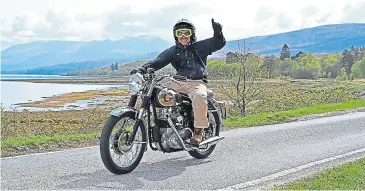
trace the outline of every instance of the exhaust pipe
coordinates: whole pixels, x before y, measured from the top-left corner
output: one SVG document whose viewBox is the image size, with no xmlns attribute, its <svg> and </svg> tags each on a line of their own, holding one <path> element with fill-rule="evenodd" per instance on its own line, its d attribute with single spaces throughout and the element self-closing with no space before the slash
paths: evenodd
<svg viewBox="0 0 365 191">
<path fill-rule="evenodd" d="M 225 138 L 224 136 L 215 136 L 210 138 L 206 140 L 205 140 L 199 144 L 199 147 L 204 145 L 207 144 L 214 145 L 216 144 L 221 140 Z"/>
</svg>

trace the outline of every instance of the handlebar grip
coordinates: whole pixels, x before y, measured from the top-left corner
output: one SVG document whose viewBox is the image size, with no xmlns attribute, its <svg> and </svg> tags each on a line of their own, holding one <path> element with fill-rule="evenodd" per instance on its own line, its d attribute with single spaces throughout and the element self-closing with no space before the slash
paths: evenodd
<svg viewBox="0 0 365 191">
<path fill-rule="evenodd" d="M 147 73 L 154 73 L 155 71 L 155 69 L 151 68 L 147 68 Z"/>
</svg>

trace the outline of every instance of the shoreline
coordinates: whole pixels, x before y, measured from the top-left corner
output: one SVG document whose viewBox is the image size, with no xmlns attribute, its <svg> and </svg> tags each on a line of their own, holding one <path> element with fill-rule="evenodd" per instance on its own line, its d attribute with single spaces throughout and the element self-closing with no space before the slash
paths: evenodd
<svg viewBox="0 0 365 191">
<path fill-rule="evenodd" d="M 88 109 L 90 105 L 100 104 L 108 103 L 109 100 L 115 100 L 117 97 L 129 95 L 129 91 L 128 88 L 110 88 L 103 90 L 94 90 L 76 91 L 65 93 L 55 94 L 51 96 L 42 96 L 41 99 L 33 101 L 30 100 L 12 104 L 11 108 L 12 107 L 16 107 L 15 111 L 56 111 L 69 110 Z M 108 77 L 104 78 L 97 77 L 99 78 L 78 78 L 56 79 L 1 79 L 1 81 L 8 82 L 23 82 L 45 84 L 49 83 L 54 84 L 61 84 L 65 85 L 69 84 L 80 85 L 95 85 L 128 86 L 128 79 L 124 78 L 112 78 Z M 6 107 L 3 111 L 14 111 L 14 109 L 10 109 Z"/>
<path fill-rule="evenodd" d="M 74 92 L 56 95 L 49 97 L 47 97 L 43 100 L 24 103 L 18 103 L 13 105 L 23 108 L 39 108 L 46 109 L 50 108 L 54 109 L 63 108 L 67 106 L 74 108 L 82 107 L 80 103 L 77 102 L 84 102 L 85 107 L 88 107 L 89 105 L 98 104 L 97 101 L 104 98 L 104 102 L 100 103 L 105 107 L 108 102 L 114 99 L 118 98 L 122 98 L 130 95 L 128 90 L 87 90 L 89 91 L 78 92 Z"/>
<path fill-rule="evenodd" d="M 124 84 L 128 83 L 128 78 L 120 77 L 98 77 L 92 78 L 77 78 L 57 79 L 1 79 L 1 81 L 22 82 L 41 83 L 50 83 L 69 84 L 90 84 L 109 85 L 120 84 Z"/>
</svg>

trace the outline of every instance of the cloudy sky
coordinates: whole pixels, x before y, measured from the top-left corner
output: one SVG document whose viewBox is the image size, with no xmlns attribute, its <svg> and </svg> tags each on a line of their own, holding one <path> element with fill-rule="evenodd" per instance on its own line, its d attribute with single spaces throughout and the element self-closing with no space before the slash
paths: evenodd
<svg viewBox="0 0 365 191">
<path fill-rule="evenodd" d="M 326 24 L 346 23 L 350 22 L 365 23 L 365 0 L 332 1 L 324 0 L 301 0 L 297 1 L 277 0 L 256 0 L 252 1 L 220 0 L 155 0 L 151 1 L 141 0 L 128 1 L 116 0 L 4 0 L 0 2 L 1 50 L 15 44 L 40 40 L 70 40 L 85 41 L 109 39 L 115 40 L 126 36 L 149 35 L 157 36 L 172 42 L 172 27 L 177 20 L 184 17 L 194 22 L 197 28 L 197 35 L 200 40 L 212 36 L 211 17 L 222 24 L 224 33 L 228 40 L 289 31 Z"/>
</svg>

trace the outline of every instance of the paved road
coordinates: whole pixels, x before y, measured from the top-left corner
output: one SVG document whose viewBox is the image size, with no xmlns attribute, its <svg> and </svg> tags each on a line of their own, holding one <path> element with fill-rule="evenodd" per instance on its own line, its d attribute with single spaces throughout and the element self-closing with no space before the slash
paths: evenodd
<svg viewBox="0 0 365 191">
<path fill-rule="evenodd" d="M 99 155 L 98 147 L 87 148 L 68 151 L 11 158 L 1 159 L 1 189 L 125 189 L 142 189 L 146 190 L 157 189 L 218 189 L 253 180 L 305 164 L 331 157 L 356 150 L 365 148 L 365 112 L 340 116 L 324 118 L 307 121 L 284 124 L 234 130 L 223 132 L 226 137 L 218 146 L 210 158 L 202 160 L 193 159 L 185 152 L 170 154 L 165 154 L 149 150 L 145 153 L 145 157 L 135 171 L 129 174 L 117 176 L 110 173 L 104 168 Z"/>
</svg>

